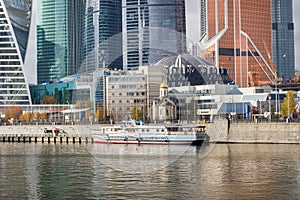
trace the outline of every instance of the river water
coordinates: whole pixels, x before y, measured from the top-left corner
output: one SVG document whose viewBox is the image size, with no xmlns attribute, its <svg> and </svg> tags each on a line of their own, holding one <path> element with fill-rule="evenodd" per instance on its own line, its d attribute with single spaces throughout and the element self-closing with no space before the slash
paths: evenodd
<svg viewBox="0 0 300 200">
<path fill-rule="evenodd" d="M 0 199 L 300 199 L 300 145 L 232 144 L 212 144 L 198 148 L 192 146 L 110 145 L 77 145 L 5 143 L 0 143 Z"/>
</svg>

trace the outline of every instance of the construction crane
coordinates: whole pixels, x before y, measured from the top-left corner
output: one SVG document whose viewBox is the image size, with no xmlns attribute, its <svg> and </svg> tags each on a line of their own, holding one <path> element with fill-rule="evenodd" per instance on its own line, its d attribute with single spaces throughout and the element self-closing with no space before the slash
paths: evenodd
<svg viewBox="0 0 300 200">
<path fill-rule="evenodd" d="M 265 41 L 263 41 L 264 47 L 267 53 L 269 62 L 273 72 L 274 72 L 275 80 L 276 83 L 279 83 L 281 81 L 278 77 L 277 74 L 277 70 L 272 58 L 272 57 L 269 51 Z"/>
</svg>

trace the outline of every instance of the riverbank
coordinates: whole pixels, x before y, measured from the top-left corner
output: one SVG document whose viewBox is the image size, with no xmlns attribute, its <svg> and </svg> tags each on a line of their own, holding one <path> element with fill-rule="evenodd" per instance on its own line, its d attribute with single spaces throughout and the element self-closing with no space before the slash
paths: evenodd
<svg viewBox="0 0 300 200">
<path fill-rule="evenodd" d="M 207 124 L 207 133 L 210 137 L 210 142 L 225 143 L 253 143 L 280 144 L 300 144 L 300 123 L 284 123 L 282 122 L 278 123 L 274 122 L 248 123 L 228 123 L 227 119 L 222 121 L 217 121 L 214 123 Z"/>
<path fill-rule="evenodd" d="M 206 132 L 210 137 L 210 142 L 223 143 L 250 143 L 283 144 L 300 144 L 300 123 L 268 122 L 259 122 L 261 123 L 248 122 L 230 123 L 229 126 L 227 120 L 222 120 L 206 124 Z M 54 136 L 58 137 L 81 138 L 92 138 L 91 129 L 99 129 L 104 125 L 96 124 L 88 124 L 84 125 L 27 125 L 5 126 L 0 126 L 0 136 L 13 137 L 17 140 L 18 136 L 22 142 L 24 137 L 45 137 L 45 138 Z M 53 134 L 55 129 L 63 130 L 63 135 L 60 133 Z M 48 142 L 48 139 L 44 140 Z"/>
</svg>

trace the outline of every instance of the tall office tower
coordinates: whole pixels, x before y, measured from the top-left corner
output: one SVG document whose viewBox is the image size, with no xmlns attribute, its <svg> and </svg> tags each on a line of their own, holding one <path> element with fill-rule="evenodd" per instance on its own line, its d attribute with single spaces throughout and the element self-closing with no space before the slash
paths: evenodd
<svg viewBox="0 0 300 200">
<path fill-rule="evenodd" d="M 185 0 L 126 0 L 123 6 L 123 10 L 125 18 L 125 35 L 126 45 L 124 49 L 126 55 L 125 64 L 128 70 L 136 70 L 140 66 L 155 63 L 164 57 L 176 54 L 186 53 L 186 27 L 185 4 Z"/>
<path fill-rule="evenodd" d="M 87 71 L 91 72 L 99 68 L 123 69 L 123 64 L 122 25 L 122 0 L 88 0 L 86 4 L 85 17 L 84 45 L 83 55 L 84 60 L 80 71 Z"/>
<path fill-rule="evenodd" d="M 7 104 L 31 104 L 31 100 L 30 95 L 28 84 L 24 72 L 24 60 L 26 53 L 29 29 L 31 18 L 31 0 L 16 0 L 12 1 L 8 0 L 0 0 L 0 105 Z"/>
<path fill-rule="evenodd" d="M 203 53 L 204 58 L 218 66 L 222 66 L 229 69 L 230 77 L 241 87 L 245 87 L 270 83 L 275 81 L 275 71 L 269 59 L 269 55 L 272 56 L 270 52 L 272 51 L 272 45 L 271 0 L 252 0 L 250 1 L 236 0 L 231 1 L 227 0 L 201 0 L 200 5 L 200 14 L 201 20 L 200 30 L 201 38 L 200 42 L 203 46 L 205 50 Z"/>
<path fill-rule="evenodd" d="M 43 83 L 64 77 L 69 75 L 76 74 L 81 65 L 82 59 L 83 30 L 84 16 L 84 0 L 39 0 L 37 3 L 37 76 L 38 84 Z"/>
<path fill-rule="evenodd" d="M 293 11 L 293 0 L 287 0 L 284 1 L 280 0 L 272 0 L 272 28 L 273 60 L 277 68 L 278 77 L 282 78 L 284 82 L 285 81 L 292 80 L 295 75 L 295 62 L 294 39 L 294 34 Z"/>
</svg>

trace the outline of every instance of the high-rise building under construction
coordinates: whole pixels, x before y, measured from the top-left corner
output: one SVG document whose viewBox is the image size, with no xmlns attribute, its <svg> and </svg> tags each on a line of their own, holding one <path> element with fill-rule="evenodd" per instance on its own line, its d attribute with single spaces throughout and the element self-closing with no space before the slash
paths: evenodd
<svg viewBox="0 0 300 200">
<path fill-rule="evenodd" d="M 252 0 L 250 1 L 236 0 L 231 1 L 227 0 L 200 0 L 200 21 L 201 19 L 200 31 L 201 37 L 200 42 L 204 48 L 203 57 L 215 64 L 217 66 L 222 66 L 229 69 L 230 76 L 235 83 L 240 87 L 244 87 L 275 82 L 277 78 L 276 73 L 276 68 L 272 61 L 272 27 L 271 0 Z"/>
</svg>

